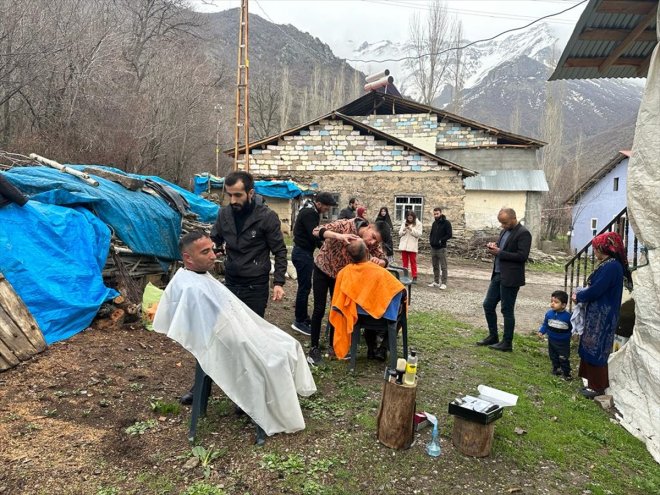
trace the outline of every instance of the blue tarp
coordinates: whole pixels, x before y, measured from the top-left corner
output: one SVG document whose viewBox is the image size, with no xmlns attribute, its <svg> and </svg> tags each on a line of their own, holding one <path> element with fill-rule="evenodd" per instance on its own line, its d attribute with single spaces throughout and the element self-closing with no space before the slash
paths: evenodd
<svg viewBox="0 0 660 495">
<path fill-rule="evenodd" d="M 304 188 L 295 182 L 289 180 L 275 181 L 261 180 L 255 182 L 255 192 L 267 198 L 269 197 L 289 199 L 297 197 L 301 195 L 307 195 L 315 193 L 315 187 Z M 194 194 L 200 194 L 209 190 L 209 181 L 212 189 L 222 189 L 224 182 L 224 178 L 219 178 L 214 176 L 202 175 L 196 175 L 194 179 Z"/>
<path fill-rule="evenodd" d="M 30 201 L 23 208 L 13 203 L 0 209 L 0 270 L 23 300 L 36 320 L 48 344 L 65 339 L 85 329 L 91 322 L 103 302 L 116 296 L 117 292 L 104 286 L 101 274 L 110 246 L 110 230 L 106 225 L 85 208 L 79 207 L 70 208 Z"/>
<path fill-rule="evenodd" d="M 179 258 L 178 243 L 181 230 L 181 216 L 161 198 L 139 191 L 129 191 L 119 184 L 97 176 L 99 187 L 90 186 L 79 179 L 48 167 L 13 168 L 2 175 L 24 193 L 30 195 L 30 200 L 22 209 L 14 203 L 0 209 L 0 269 L 26 304 L 40 326 L 47 343 L 63 340 L 81 331 L 89 325 L 103 302 L 116 296 L 117 292 L 104 286 L 101 273 L 109 251 L 111 230 L 135 252 L 170 260 Z M 150 176 L 152 180 L 167 185 L 185 197 L 193 211 L 205 222 L 215 221 L 218 206 L 158 177 Z M 99 167 L 118 173 L 144 179 L 148 177 L 131 175 L 109 167 Z M 71 166 L 80 170 L 86 166 Z"/>
<path fill-rule="evenodd" d="M 119 238 L 136 253 L 150 255 L 169 260 L 178 259 L 178 242 L 181 230 L 181 217 L 160 198 L 138 191 L 130 191 L 119 184 L 99 177 L 94 177 L 100 183 L 99 187 L 90 186 L 74 176 L 46 167 L 22 167 L 9 170 L 4 176 L 34 201 L 65 206 L 86 205 L 105 223 L 111 227 Z"/>
</svg>

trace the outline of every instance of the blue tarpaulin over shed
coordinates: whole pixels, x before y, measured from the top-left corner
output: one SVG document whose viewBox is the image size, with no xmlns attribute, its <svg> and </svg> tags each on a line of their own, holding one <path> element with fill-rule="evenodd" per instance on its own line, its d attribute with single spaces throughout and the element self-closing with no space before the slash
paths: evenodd
<svg viewBox="0 0 660 495">
<path fill-rule="evenodd" d="M 302 195 L 311 195 L 316 191 L 316 185 L 306 188 L 293 181 L 287 180 L 259 180 L 255 182 L 255 192 L 261 196 L 288 199 L 295 198 Z M 211 189 L 222 189 L 224 183 L 224 179 L 206 174 L 200 174 L 195 176 L 194 181 L 194 190 L 195 194 L 200 194 L 209 190 L 209 180 Z"/>
<path fill-rule="evenodd" d="M 2 175 L 21 191 L 30 196 L 30 200 L 23 208 L 13 203 L 0 209 L 0 269 L 26 304 L 39 324 L 47 344 L 71 337 L 89 325 L 103 302 L 118 295 L 115 290 L 103 286 L 102 272 L 109 251 L 111 230 L 136 253 L 151 255 L 167 260 L 178 259 L 178 241 L 181 230 L 181 216 L 161 198 L 139 191 L 129 191 L 119 184 L 96 176 L 100 187 L 93 187 L 70 175 L 47 167 L 27 167 L 10 169 Z M 215 219 L 218 206 L 158 177 L 148 177 L 182 194 L 201 220 L 209 222 Z M 102 167 L 108 170 L 128 175 L 116 169 Z"/>
</svg>

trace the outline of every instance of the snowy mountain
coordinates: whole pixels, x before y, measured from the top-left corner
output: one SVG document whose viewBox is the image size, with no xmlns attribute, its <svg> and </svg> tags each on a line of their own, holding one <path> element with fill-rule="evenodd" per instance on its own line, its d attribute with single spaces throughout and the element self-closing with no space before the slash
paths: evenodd
<svg viewBox="0 0 660 495">
<path fill-rule="evenodd" d="M 608 79 L 546 82 L 564 48 L 558 36 L 548 24 L 536 24 L 523 31 L 517 31 L 496 40 L 477 44 L 462 50 L 462 71 L 463 87 L 458 97 L 454 98 L 455 89 L 449 80 L 432 104 L 472 119 L 521 134 L 548 140 L 550 134 L 543 122 L 560 115 L 563 133 L 560 141 L 552 143 L 567 149 L 571 148 L 580 136 L 584 137 L 583 147 L 621 146 L 628 147 L 641 96 L 644 79 Z M 397 87 L 405 94 L 414 99 L 419 99 L 419 91 L 414 87 L 410 69 L 403 63 L 350 63 L 366 74 L 389 68 L 394 76 Z M 401 58 L 406 55 L 405 44 L 382 41 L 376 43 L 358 43 L 350 58 L 363 59 Z"/>
</svg>

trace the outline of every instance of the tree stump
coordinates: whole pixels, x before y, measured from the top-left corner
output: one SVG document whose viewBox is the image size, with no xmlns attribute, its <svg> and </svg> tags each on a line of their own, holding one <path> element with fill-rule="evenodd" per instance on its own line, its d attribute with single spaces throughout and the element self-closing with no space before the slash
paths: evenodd
<svg viewBox="0 0 660 495">
<path fill-rule="evenodd" d="M 485 457 L 489 455 L 491 450 L 494 433 L 494 423 L 485 425 L 456 416 L 455 415 L 452 437 L 452 442 L 454 446 L 458 448 L 460 452 L 466 455 L 474 457 Z"/>
<path fill-rule="evenodd" d="M 410 447 L 414 438 L 414 419 L 417 387 L 407 387 L 393 383 L 384 382 L 382 397 L 377 419 L 377 438 L 385 446 L 396 449 L 406 449 Z"/>
</svg>

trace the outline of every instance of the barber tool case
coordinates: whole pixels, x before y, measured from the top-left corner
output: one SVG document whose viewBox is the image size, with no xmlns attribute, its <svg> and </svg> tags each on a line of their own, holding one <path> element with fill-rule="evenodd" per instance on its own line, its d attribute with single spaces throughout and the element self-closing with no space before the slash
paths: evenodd
<svg viewBox="0 0 660 495">
<path fill-rule="evenodd" d="M 496 408 L 487 412 L 476 411 L 472 409 L 467 408 L 462 405 L 451 402 L 448 407 L 448 413 L 480 424 L 486 425 L 502 417 L 504 409 L 502 406 L 498 406 L 494 404 Z"/>
</svg>

